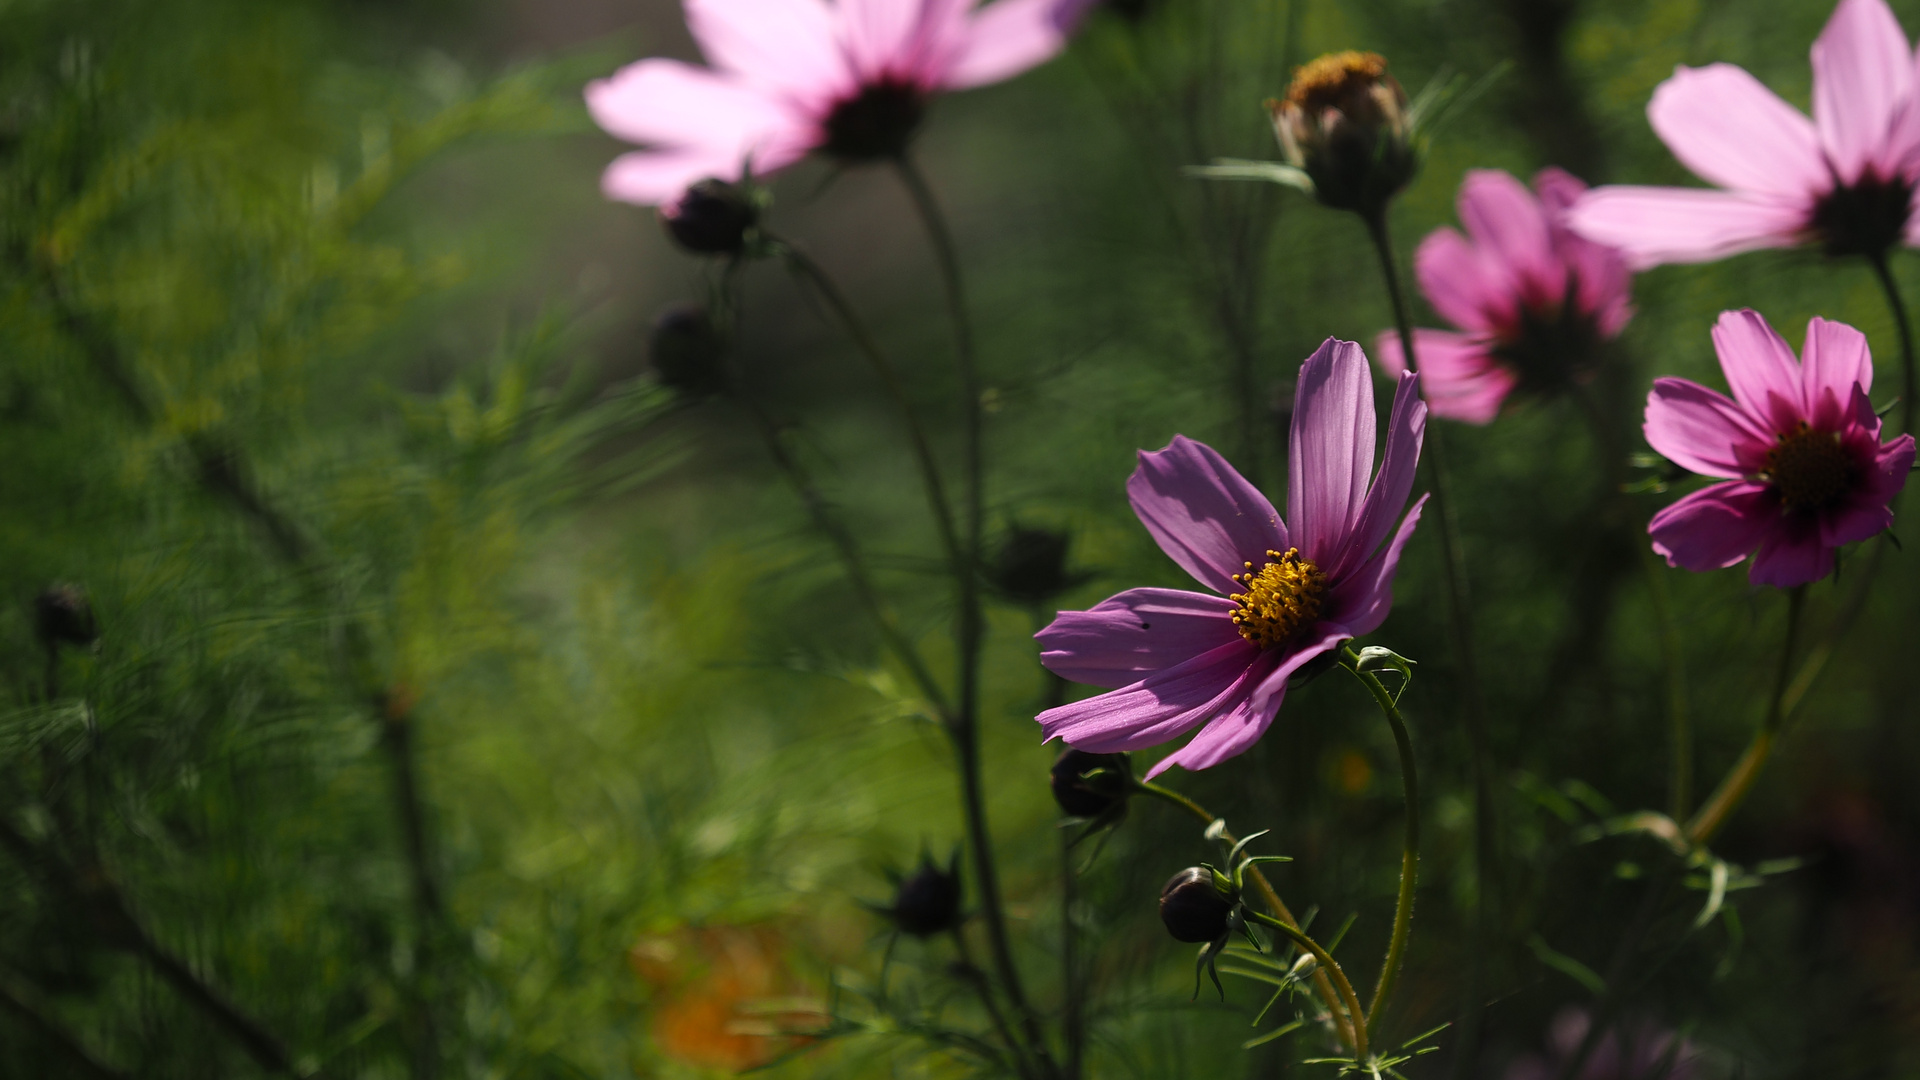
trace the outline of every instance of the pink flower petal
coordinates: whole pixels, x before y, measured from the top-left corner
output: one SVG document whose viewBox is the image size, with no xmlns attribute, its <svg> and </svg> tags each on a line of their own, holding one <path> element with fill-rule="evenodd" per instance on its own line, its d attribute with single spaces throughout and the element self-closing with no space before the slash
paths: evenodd
<svg viewBox="0 0 1920 1080">
<path fill-rule="evenodd" d="M 1288 513 L 1294 544 L 1308 560 L 1324 567 L 1336 559 L 1362 504 L 1373 464 L 1376 422 L 1367 359 L 1358 344 L 1328 338 L 1302 366 L 1298 379 L 1291 430 Z"/>
<path fill-rule="evenodd" d="M 1516 321 L 1517 309 L 1511 284 L 1505 273 L 1457 231 L 1443 226 L 1427 235 L 1414 253 L 1414 272 L 1422 292 L 1437 313 L 1458 328 L 1490 335 Z"/>
<path fill-rule="evenodd" d="M 973 13 L 967 23 L 963 42 L 944 78 L 945 86 L 958 89 L 980 86 L 1013 77 L 1052 58 L 1064 48 L 1072 32 L 1096 0 L 996 0 Z"/>
<path fill-rule="evenodd" d="M 1882 504 L 1887 504 L 1904 488 L 1911 473 L 1915 458 L 1915 438 L 1909 434 L 1904 434 L 1876 447 L 1872 470 L 1862 480 L 1862 496 Z"/>
<path fill-rule="evenodd" d="M 821 104 L 851 87 L 853 79 L 845 64 L 836 37 L 834 11 L 820 0 L 683 0 L 689 29 L 713 65 L 752 85 L 784 92 L 797 102 L 810 106 Z"/>
<path fill-rule="evenodd" d="M 1493 356 L 1488 342 L 1467 335 L 1417 328 L 1414 333 L 1421 378 L 1420 389 L 1435 416 L 1473 424 L 1488 424 L 1497 416 L 1503 402 L 1518 383 L 1517 375 Z M 1376 358 L 1383 372 L 1396 375 L 1406 370 L 1399 339 L 1396 331 L 1383 331 L 1376 340 Z"/>
<path fill-rule="evenodd" d="M 1769 532 L 1757 551 L 1748 577 L 1752 584 L 1786 588 L 1807 584 L 1825 577 L 1834 569 L 1835 548 L 1822 544 L 1818 526 L 1810 520 L 1783 515 L 1776 527 Z"/>
<path fill-rule="evenodd" d="M 1866 335 L 1848 325 L 1816 317 L 1809 322 L 1802 354 L 1802 400 L 1809 408 L 1808 420 L 1814 427 L 1824 430 L 1837 430 L 1844 420 L 1844 408 L 1851 403 L 1856 383 L 1862 391 L 1871 390 L 1873 371 L 1872 359 Z"/>
<path fill-rule="evenodd" d="M 1666 558 L 1669 564 L 1697 572 L 1736 566 L 1783 521 L 1778 498 L 1766 485 L 1748 481 L 1728 481 L 1691 493 L 1655 514 L 1648 528 L 1654 550 Z"/>
<path fill-rule="evenodd" d="M 1035 635 L 1042 647 L 1041 663 L 1056 674 L 1073 682 L 1116 688 L 1135 682 L 1149 673 L 1173 667 L 1198 655 L 1241 639 L 1230 617 L 1239 605 L 1223 597 L 1164 588 L 1137 588 L 1119 593 L 1086 611 L 1061 611 L 1050 625 Z"/>
<path fill-rule="evenodd" d="M 1842 504 L 1821 513 L 1819 521 L 1818 540 L 1821 546 L 1832 549 L 1871 538 L 1893 525 L 1894 515 L 1885 501 L 1874 499 L 1864 493 L 1857 493 Z"/>
<path fill-rule="evenodd" d="M 1749 415 L 1770 426 L 1773 433 L 1788 433 L 1809 414 L 1801 395 L 1802 377 L 1799 362 L 1791 348 L 1756 311 L 1746 310 L 1722 312 L 1711 333 L 1721 366 L 1735 398 Z"/>
<path fill-rule="evenodd" d="M 1150 780 L 1176 765 L 1191 771 L 1212 767 L 1251 748 L 1270 726 L 1284 698 L 1287 680 L 1297 669 L 1353 636 L 1338 627 L 1328 629 L 1290 653 L 1246 694 L 1245 698 L 1211 720 L 1183 747 L 1154 765 L 1145 776 Z"/>
<path fill-rule="evenodd" d="M 1575 205 L 1568 220 L 1575 232 L 1589 240 L 1621 250 L 1630 268 L 1641 269 L 1663 264 L 1705 262 L 1752 250 L 1796 246 L 1809 218 L 1812 202 L 1781 197 L 1680 188 L 1608 186 L 1592 190 Z"/>
<path fill-rule="evenodd" d="M 1566 269 L 1553 252 L 1547 216 L 1530 190 L 1510 174 L 1500 170 L 1481 169 L 1469 171 L 1458 192 L 1458 213 L 1476 247 L 1504 269 L 1509 288 L 1523 291 L 1526 300 L 1536 304 L 1556 303 L 1565 295 Z"/>
<path fill-rule="evenodd" d="M 1631 292 L 1632 275 L 1620 250 L 1589 240 L 1572 231 L 1567 219 L 1570 210 L 1588 190 L 1582 181 L 1561 169 L 1548 167 L 1536 174 L 1533 183 L 1548 217 L 1554 249 L 1573 275 L 1576 289 L 1575 301 L 1579 310 L 1593 317 L 1600 335 L 1610 338 L 1617 335 L 1632 317 Z"/>
<path fill-rule="evenodd" d="M 739 158 L 774 133 L 796 125 L 795 115 L 759 90 L 707 69 L 668 59 L 646 59 L 619 69 L 612 77 L 588 83 L 583 94 L 595 123 L 616 137 L 636 143 L 658 144 L 664 148 L 706 149 Z"/>
<path fill-rule="evenodd" d="M 1695 174 L 1721 187 L 1803 201 L 1832 187 L 1814 124 L 1743 69 L 1723 62 L 1699 68 L 1681 67 L 1656 89 L 1647 111 L 1652 126 L 1674 155 Z"/>
<path fill-rule="evenodd" d="M 1231 576 L 1243 572 L 1245 562 L 1259 563 L 1267 550 L 1284 551 L 1291 546 L 1288 531 L 1269 501 L 1210 447 L 1178 434 L 1165 450 L 1139 453 L 1139 464 L 1127 483 L 1129 499 L 1138 517 L 1165 553 L 1202 584 L 1224 595 L 1239 591 Z"/>
<path fill-rule="evenodd" d="M 1343 626 L 1356 636 L 1373 632 L 1384 622 L 1392 606 L 1392 584 L 1404 547 L 1415 531 L 1428 497 L 1423 494 L 1406 515 L 1388 546 L 1335 585 L 1328 603 L 1328 619 Z"/>
<path fill-rule="evenodd" d="M 1699 475 L 1733 479 L 1757 472 L 1772 444 L 1772 436 L 1735 402 L 1717 392 L 1688 380 L 1663 376 L 1655 381 L 1646 406 L 1644 433 L 1650 446 L 1673 462 Z"/>
<path fill-rule="evenodd" d="M 1174 739 L 1244 699 L 1275 662 L 1251 643 L 1242 640 L 1220 647 L 1130 685 L 1041 713 L 1037 718 L 1046 740 L 1061 738 L 1074 748 L 1101 753 L 1142 749 Z"/>
<path fill-rule="evenodd" d="M 1906 163 L 1890 155 L 1890 138 L 1896 117 L 1908 104 L 1914 85 L 1913 59 L 1903 31 L 1885 0 L 1841 0 L 1811 51 L 1813 75 L 1813 110 L 1818 133 L 1842 182 L 1853 183 L 1867 166 L 1876 166 L 1884 178 Z"/>
<path fill-rule="evenodd" d="M 907 80 L 931 89 L 936 85 L 964 41 L 964 21 L 968 0 L 836 0 L 841 25 L 841 43 L 856 74 L 865 82 L 889 77 Z"/>
<path fill-rule="evenodd" d="M 1400 374 L 1387 427 L 1387 445 L 1380 469 L 1367 493 L 1342 557 L 1325 569 L 1331 579 L 1338 581 L 1367 561 L 1392 528 L 1396 518 L 1402 514 L 1414 484 L 1428 409 L 1419 394 L 1423 376 L 1412 373 Z"/>
</svg>

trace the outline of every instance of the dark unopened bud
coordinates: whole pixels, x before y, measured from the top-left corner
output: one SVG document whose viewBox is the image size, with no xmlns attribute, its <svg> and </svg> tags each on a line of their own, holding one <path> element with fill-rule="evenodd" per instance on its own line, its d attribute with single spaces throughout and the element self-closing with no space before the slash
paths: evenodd
<svg viewBox="0 0 1920 1080">
<path fill-rule="evenodd" d="M 1009 530 L 986 570 L 988 579 L 995 589 L 1010 599 L 1027 604 L 1040 604 L 1079 583 L 1079 578 L 1068 570 L 1068 556 L 1071 544 L 1071 537 L 1064 532 L 1049 529 L 1015 526 Z"/>
<path fill-rule="evenodd" d="M 1322 56 L 1297 69 L 1284 100 L 1268 102 L 1277 136 L 1289 163 L 1305 171 L 1314 184 L 1316 196 L 1328 206 L 1372 215 L 1382 211 L 1387 201 L 1411 180 L 1417 167 L 1405 92 L 1388 71 L 1385 59 L 1376 54 L 1348 51 Z"/>
<path fill-rule="evenodd" d="M 758 223 L 759 207 L 752 193 L 740 185 L 710 178 L 692 184 L 678 201 L 661 207 L 661 217 L 669 235 L 686 250 L 698 254 L 738 254 L 744 250 Z"/>
<path fill-rule="evenodd" d="M 1060 808 L 1071 817 L 1096 818 L 1124 807 L 1132 789 L 1130 762 L 1125 753 L 1100 754 L 1068 749 L 1054 764 L 1050 772 L 1051 791 Z"/>
<path fill-rule="evenodd" d="M 683 394 L 698 397 L 719 393 L 727 387 L 724 365 L 724 341 L 705 309 L 693 304 L 671 308 L 661 315 L 654 325 L 649 344 L 650 361 L 659 383 Z"/>
<path fill-rule="evenodd" d="M 1173 876 L 1163 888 L 1160 899 L 1160 915 L 1171 936 L 1182 942 L 1203 943 L 1216 941 L 1227 933 L 1235 900 L 1216 885 L 1214 870 L 1204 867 L 1190 867 Z"/>
<path fill-rule="evenodd" d="M 957 928 L 960 924 L 962 889 L 958 871 L 957 857 L 944 870 L 923 854 L 919 868 L 899 882 L 894 903 L 888 913 L 901 931 L 919 937 L 928 937 Z"/>
<path fill-rule="evenodd" d="M 34 603 L 37 635 L 49 650 L 62 645 L 90 646 L 98 639 L 98 633 L 92 609 L 84 590 L 77 585 L 59 584 L 47 588 L 36 597 Z"/>
</svg>

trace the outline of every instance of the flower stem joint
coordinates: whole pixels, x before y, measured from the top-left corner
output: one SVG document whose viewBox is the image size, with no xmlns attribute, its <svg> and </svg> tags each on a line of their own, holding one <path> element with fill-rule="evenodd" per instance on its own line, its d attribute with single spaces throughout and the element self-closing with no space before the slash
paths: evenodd
<svg viewBox="0 0 1920 1080">
<path fill-rule="evenodd" d="M 1374 53 L 1347 51 L 1322 56 L 1297 69 L 1285 98 L 1267 102 L 1276 134 L 1288 163 L 1304 171 L 1313 183 L 1315 196 L 1327 206 L 1373 216 L 1383 212 L 1388 201 L 1411 181 L 1418 167 L 1407 96 L 1397 80 L 1387 73 L 1385 59 Z"/>
</svg>

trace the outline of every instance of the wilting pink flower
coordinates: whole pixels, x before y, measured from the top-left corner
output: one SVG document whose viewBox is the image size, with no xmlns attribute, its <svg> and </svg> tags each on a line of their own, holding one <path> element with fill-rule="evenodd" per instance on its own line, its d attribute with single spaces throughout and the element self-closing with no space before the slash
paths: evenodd
<svg viewBox="0 0 1920 1080">
<path fill-rule="evenodd" d="M 1701 1052 L 1689 1041 L 1644 1021 L 1617 1023 L 1601 1038 L 1576 1075 L 1576 1080 L 1694 1080 L 1704 1072 Z M 1549 1055 L 1521 1057 L 1508 1068 L 1504 1080 L 1553 1080 L 1563 1074 L 1587 1036 L 1591 1021 L 1586 1012 L 1571 1008 L 1562 1011 L 1553 1021 L 1549 1033 Z"/>
<path fill-rule="evenodd" d="M 692 183 L 710 177 L 737 181 L 747 167 L 764 176 L 816 150 L 844 160 L 871 160 L 901 153 L 933 93 L 1002 81 L 1056 55 L 1091 0 L 998 0 L 978 9 L 968 0 L 684 0 L 690 30 L 713 66 L 699 67 L 668 59 L 646 58 L 586 87 L 585 97 L 594 120 L 611 134 L 649 147 L 616 159 L 603 175 L 603 191 L 612 198 L 649 206 L 674 200 Z"/>
<path fill-rule="evenodd" d="M 1816 580 L 1830 571 L 1839 546 L 1869 538 L 1893 524 L 1889 501 L 1903 488 L 1916 454 L 1911 434 L 1880 443 L 1881 422 L 1866 395 L 1874 375 L 1867 339 L 1853 326 L 1812 318 L 1800 360 L 1757 312 L 1723 312 L 1711 335 L 1733 399 L 1682 378 L 1657 378 L 1648 400 L 1644 434 L 1654 449 L 1687 470 L 1728 480 L 1688 495 L 1656 514 L 1649 525 L 1654 548 L 1673 565 L 1700 571 L 1730 567 L 1755 553 L 1749 579 L 1756 584 L 1790 587 Z"/>
<path fill-rule="evenodd" d="M 1590 192 L 1572 211 L 1572 226 L 1585 236 L 1624 250 L 1636 269 L 1666 263 L 1702 262 L 1754 249 L 1820 244 L 1832 254 L 1878 256 L 1896 243 L 1920 244 L 1920 226 L 1912 212 L 1916 180 L 1920 180 L 1920 104 L 1916 104 L 1915 58 L 1886 0 L 1841 0 L 1812 49 L 1814 119 L 1810 120 L 1739 67 L 1722 63 L 1696 69 L 1680 67 L 1655 93 L 1647 111 L 1654 131 L 1689 170 L 1725 191 L 1609 185 Z"/>
<path fill-rule="evenodd" d="M 1063 612 L 1038 636 L 1045 666 L 1068 680 L 1118 689 L 1043 713 L 1037 718 L 1046 736 L 1095 753 L 1131 751 L 1167 742 L 1204 725 L 1197 736 L 1150 771 L 1149 778 L 1176 764 L 1189 769 L 1207 768 L 1250 747 L 1270 725 L 1293 674 L 1347 640 L 1374 631 L 1389 614 L 1393 574 L 1425 501 L 1424 495 L 1394 531 L 1413 484 L 1427 410 L 1411 372 L 1399 379 L 1380 471 L 1369 487 L 1375 444 L 1375 413 L 1366 357 L 1357 343 L 1327 340 L 1300 370 L 1292 426 L 1287 525 L 1266 498 L 1210 448 L 1180 435 L 1159 452 L 1143 452 L 1127 487 L 1134 511 L 1164 552 L 1214 594 L 1159 588 L 1127 589 L 1087 611 Z"/>
<path fill-rule="evenodd" d="M 1508 394 L 1517 389 L 1549 394 L 1591 374 L 1600 342 L 1616 337 L 1631 317 L 1630 274 L 1619 252 L 1571 233 L 1564 221 L 1565 211 L 1587 190 L 1583 181 L 1551 167 L 1535 175 L 1533 192 L 1508 173 L 1496 170 L 1470 171 L 1459 189 L 1458 213 L 1468 235 L 1445 226 L 1426 236 L 1415 255 L 1415 274 L 1432 307 L 1462 331 L 1414 330 L 1423 390 L 1435 415 L 1482 425 L 1492 420 Z M 1376 356 L 1381 369 L 1396 375 L 1406 367 L 1398 335 L 1388 330 L 1376 339 Z"/>
</svg>

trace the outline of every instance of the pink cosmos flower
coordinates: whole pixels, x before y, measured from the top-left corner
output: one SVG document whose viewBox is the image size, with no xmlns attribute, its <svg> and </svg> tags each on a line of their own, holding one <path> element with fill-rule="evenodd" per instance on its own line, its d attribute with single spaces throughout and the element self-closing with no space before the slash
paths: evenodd
<svg viewBox="0 0 1920 1080">
<path fill-rule="evenodd" d="M 1754 584 L 1791 587 L 1817 580 L 1831 570 L 1838 547 L 1873 536 L 1892 525 L 1891 499 L 1903 488 L 1916 454 L 1911 434 L 1880 443 L 1881 422 L 1867 398 L 1874 371 L 1866 337 L 1850 325 L 1812 318 L 1800 360 L 1757 312 L 1723 312 L 1711 334 L 1733 399 L 1682 378 L 1657 378 L 1648 400 L 1644 431 L 1650 446 L 1677 464 L 1696 473 L 1727 480 L 1686 496 L 1655 515 L 1649 526 L 1654 548 L 1672 565 L 1700 571 L 1732 567 L 1757 550 L 1749 577 Z"/>
<path fill-rule="evenodd" d="M 1431 305 L 1462 332 L 1416 329 L 1414 335 L 1425 395 L 1435 415 L 1476 424 L 1490 423 L 1508 394 L 1517 389 L 1549 394 L 1591 373 L 1600 342 L 1616 337 L 1631 317 L 1629 270 L 1619 252 L 1576 235 L 1564 223 L 1565 212 L 1587 189 L 1584 183 L 1560 169 L 1548 168 L 1535 175 L 1532 191 L 1504 170 L 1469 171 L 1458 193 L 1458 213 L 1468 235 L 1444 226 L 1425 237 L 1415 255 L 1415 274 Z M 1376 357 L 1382 370 L 1397 376 L 1406 367 L 1398 334 L 1387 330 L 1376 339 Z"/>
<path fill-rule="evenodd" d="M 1812 49 L 1813 120 L 1784 102 L 1743 69 L 1726 63 L 1679 69 L 1657 89 L 1648 108 L 1650 124 L 1679 160 L 1698 176 L 1726 190 L 1604 186 L 1586 195 L 1572 211 L 1571 225 L 1586 237 L 1623 249 L 1633 267 L 1708 261 L 1745 251 L 1819 243 L 1831 254 L 1878 257 L 1896 243 L 1920 244 L 1920 224 L 1912 213 L 1916 180 L 1920 180 L 1920 104 L 1916 104 L 1915 58 L 1886 0 L 1841 0 Z"/>
<path fill-rule="evenodd" d="M 1199 734 L 1148 772 L 1149 778 L 1175 765 L 1204 769 L 1248 749 L 1272 722 L 1293 674 L 1347 640 L 1376 630 L 1391 608 L 1391 584 L 1403 547 L 1415 529 L 1425 496 L 1393 527 L 1411 493 L 1428 408 L 1419 399 L 1417 374 L 1400 376 L 1379 474 L 1369 487 L 1375 445 L 1375 414 L 1366 356 L 1356 343 L 1327 340 L 1300 369 L 1292 430 L 1287 525 L 1266 498 L 1209 447 L 1180 435 L 1159 452 L 1144 452 L 1127 486 L 1133 509 L 1163 551 L 1213 594 L 1160 588 L 1127 589 L 1087 611 L 1063 612 L 1038 635 L 1044 665 L 1067 680 L 1118 689 L 1040 714 L 1044 736 L 1096 753 L 1136 750 L 1170 741 L 1198 727 Z"/>
<path fill-rule="evenodd" d="M 585 98 L 594 120 L 612 135 L 649 146 L 616 159 L 603 174 L 602 189 L 611 198 L 649 206 L 673 201 L 692 183 L 711 177 L 737 181 L 748 164 L 756 175 L 771 173 L 816 150 L 844 160 L 865 161 L 900 154 L 934 93 L 1004 80 L 1056 55 L 1091 0 L 998 0 L 976 10 L 972 0 L 692 0 L 684 0 L 689 28 L 713 66 L 699 67 L 668 59 L 646 58 L 586 87 Z"/>
</svg>

